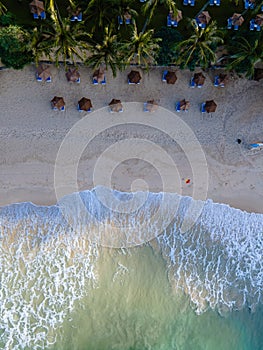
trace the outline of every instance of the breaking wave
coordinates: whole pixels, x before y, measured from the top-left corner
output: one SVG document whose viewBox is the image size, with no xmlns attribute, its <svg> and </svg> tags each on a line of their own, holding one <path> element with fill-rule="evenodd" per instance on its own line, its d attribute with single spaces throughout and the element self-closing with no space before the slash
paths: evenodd
<svg viewBox="0 0 263 350">
<path fill-rule="evenodd" d="M 194 200 L 189 197 L 182 197 L 176 194 L 150 193 L 124 193 L 103 188 L 95 189 L 67 196 L 58 205 L 48 207 L 36 206 L 31 203 L 14 204 L 0 209 L 0 247 L 1 251 L 0 260 L 0 347 L 4 349 L 19 349 L 28 347 L 32 349 L 41 349 L 55 343 L 57 331 L 74 306 L 74 302 L 87 294 L 101 276 L 97 276 L 96 269 L 100 245 L 128 248 L 133 245 L 143 244 L 154 239 L 157 244 L 152 244 L 155 250 L 158 246 L 166 262 L 171 284 L 174 288 L 182 288 L 188 295 L 197 313 L 202 313 L 209 307 L 223 312 L 247 306 L 253 310 L 262 301 L 263 273 L 263 215 L 243 212 L 222 204 L 216 204 L 209 200 L 202 204 L 202 211 L 195 223 L 188 231 L 181 230 L 182 225 Z M 113 195 L 119 202 L 119 209 L 132 198 L 136 199 L 129 211 L 112 210 L 109 205 Z"/>
</svg>

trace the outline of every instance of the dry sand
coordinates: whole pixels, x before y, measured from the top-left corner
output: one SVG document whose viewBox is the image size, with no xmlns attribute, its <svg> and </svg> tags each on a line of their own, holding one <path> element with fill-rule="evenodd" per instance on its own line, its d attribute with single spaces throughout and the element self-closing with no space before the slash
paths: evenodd
<svg viewBox="0 0 263 350">
<path fill-rule="evenodd" d="M 189 84 L 192 73 L 188 71 L 177 71 L 178 79 L 174 86 L 161 82 L 162 68 L 153 68 L 148 73 L 142 72 L 143 79 L 139 86 L 131 86 L 127 84 L 127 74 L 130 69 L 118 74 L 114 80 L 108 71 L 106 86 L 93 86 L 91 82 L 92 70 L 80 66 L 81 84 L 67 83 L 64 68 L 51 67 L 52 83 L 38 83 L 35 78 L 35 67 L 32 65 L 21 71 L 7 70 L 0 71 L 0 119 L 1 123 L 0 160 L 0 206 L 16 202 L 31 201 L 36 204 L 47 205 L 56 203 L 57 199 L 54 190 L 54 167 L 59 148 L 68 131 L 79 121 L 85 117 L 76 110 L 77 101 L 83 96 L 91 98 L 95 111 L 88 115 L 91 121 L 104 115 L 106 125 L 108 124 L 107 115 L 113 121 L 114 115 L 104 111 L 96 111 L 109 103 L 112 98 L 117 98 L 125 102 L 143 102 L 152 98 L 157 99 L 162 107 L 175 113 L 175 102 L 183 98 L 190 100 L 191 106 L 189 112 L 176 114 L 191 128 L 199 142 L 206 157 L 209 175 L 208 190 L 200 188 L 205 196 L 216 202 L 225 203 L 244 210 L 263 213 L 263 150 L 258 152 L 248 151 L 246 145 L 263 139 L 263 82 L 250 81 L 232 76 L 225 88 L 215 88 L 212 83 L 215 72 L 205 73 L 206 79 L 203 88 L 190 89 Z M 179 192 L 183 195 L 193 195 L 195 187 L 200 179 L 193 183 L 193 175 L 187 157 L 177 144 L 163 133 L 146 126 L 124 125 L 104 131 L 89 144 L 82 155 L 78 170 L 78 190 L 90 189 L 94 186 L 93 178 L 94 168 L 99 156 L 110 146 L 125 139 L 139 138 L 141 140 L 149 139 L 152 143 L 168 153 L 176 165 L 179 175 L 174 184 L 172 165 L 164 158 L 161 166 L 169 180 L 168 190 Z M 110 180 L 111 187 L 122 190 L 140 189 L 144 187 L 135 179 L 144 179 L 151 191 L 163 191 L 162 177 L 157 166 L 159 159 L 152 163 L 146 162 L 143 153 L 140 159 L 130 159 L 128 146 L 118 144 L 114 163 L 116 167 L 111 176 L 105 167 L 105 174 Z M 203 101 L 214 99 L 218 106 L 216 113 L 201 115 L 200 105 Z M 64 97 L 66 104 L 65 112 L 52 111 L 50 101 L 55 95 Z M 144 113 L 146 124 L 151 123 L 151 119 L 155 113 Z M 236 141 L 237 137 L 243 140 L 240 146 Z M 184 182 L 187 178 L 191 179 L 190 185 Z M 174 123 L 163 128 L 174 128 Z M 138 109 L 138 103 L 133 107 Z M 121 163 L 121 156 L 125 157 Z"/>
</svg>

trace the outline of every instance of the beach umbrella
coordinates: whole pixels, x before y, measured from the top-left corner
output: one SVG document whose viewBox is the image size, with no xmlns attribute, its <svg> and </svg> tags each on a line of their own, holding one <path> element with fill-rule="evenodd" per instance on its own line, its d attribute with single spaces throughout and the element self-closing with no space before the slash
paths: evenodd
<svg viewBox="0 0 263 350">
<path fill-rule="evenodd" d="M 203 72 L 198 72 L 200 73 L 195 73 L 193 79 L 195 84 L 200 86 L 203 85 L 206 78 L 205 77 L 202 73 Z"/>
<path fill-rule="evenodd" d="M 225 84 L 227 80 L 228 79 L 227 74 L 220 73 L 218 76 L 218 80 L 219 86 L 221 84 Z"/>
<path fill-rule="evenodd" d="M 139 72 L 140 71 L 136 71 L 132 70 L 128 75 L 129 82 L 132 83 L 137 84 L 139 83 L 141 79 L 141 76 Z"/>
<path fill-rule="evenodd" d="M 130 20 L 132 18 L 131 14 L 127 11 L 125 11 L 123 15 L 124 19 L 126 20 Z"/>
<path fill-rule="evenodd" d="M 66 8 L 68 9 L 67 10 L 70 16 L 76 17 L 80 14 L 81 10 L 81 8 L 78 8 L 74 9 L 70 6 Z"/>
<path fill-rule="evenodd" d="M 182 13 L 182 11 L 181 10 L 177 10 L 177 14 L 175 16 L 171 10 L 170 15 L 172 21 L 176 21 L 177 23 L 183 18 Z"/>
<path fill-rule="evenodd" d="M 31 13 L 36 14 L 39 16 L 41 15 L 41 14 L 44 10 L 44 3 L 41 1 L 37 0 L 33 0 L 29 5 Z"/>
<path fill-rule="evenodd" d="M 254 80 L 258 81 L 262 79 L 263 79 L 263 69 L 257 68 L 255 68 L 254 79 Z"/>
<path fill-rule="evenodd" d="M 110 108 L 112 112 L 120 112 L 123 108 L 122 103 L 121 105 L 121 100 L 116 99 L 112 99 L 112 100 L 109 104 Z"/>
<path fill-rule="evenodd" d="M 208 113 L 215 112 L 216 110 L 217 104 L 213 101 L 215 100 L 208 100 L 210 101 L 206 101 L 205 108 L 206 112 Z"/>
<path fill-rule="evenodd" d="M 184 99 L 180 101 L 180 110 L 188 110 L 190 106 L 190 102 L 185 100 L 186 99 Z"/>
<path fill-rule="evenodd" d="M 158 108 L 158 103 L 154 100 L 148 100 L 147 103 L 146 108 L 149 112 L 153 112 L 157 110 Z"/>
<path fill-rule="evenodd" d="M 263 14 L 257 14 L 255 19 L 255 23 L 260 26 L 263 26 Z"/>
<path fill-rule="evenodd" d="M 80 73 L 78 72 L 77 68 L 69 68 L 69 70 L 65 73 L 66 77 L 69 82 L 78 82 L 80 77 Z"/>
<path fill-rule="evenodd" d="M 197 17 L 201 24 L 202 23 L 208 24 L 211 18 L 211 17 L 208 11 L 203 11 L 197 16 L 199 17 Z"/>
<path fill-rule="evenodd" d="M 101 68 L 97 69 L 95 72 L 94 70 L 93 77 L 93 78 L 97 80 L 98 82 L 99 83 L 103 81 L 104 81 L 105 77 L 104 69 Z"/>
<path fill-rule="evenodd" d="M 234 13 L 232 17 L 232 24 L 235 25 L 241 26 L 244 21 L 244 18 L 240 15 L 242 14 L 236 13 Z"/>
<path fill-rule="evenodd" d="M 44 80 L 47 80 L 51 75 L 50 71 L 48 66 L 41 64 L 41 65 L 37 67 L 37 72 L 38 76 Z"/>
<path fill-rule="evenodd" d="M 167 71 L 169 72 L 167 73 L 165 78 L 168 85 L 169 84 L 175 84 L 176 80 L 177 82 L 177 77 L 175 72 L 171 71 Z"/>
<path fill-rule="evenodd" d="M 87 111 L 91 109 L 92 108 L 92 104 L 90 99 L 84 97 L 82 98 L 78 101 L 79 109 L 85 111 Z"/>
<path fill-rule="evenodd" d="M 51 105 L 53 109 L 54 108 L 60 109 L 65 106 L 65 103 L 63 97 L 59 97 L 55 96 L 51 101 Z"/>
</svg>

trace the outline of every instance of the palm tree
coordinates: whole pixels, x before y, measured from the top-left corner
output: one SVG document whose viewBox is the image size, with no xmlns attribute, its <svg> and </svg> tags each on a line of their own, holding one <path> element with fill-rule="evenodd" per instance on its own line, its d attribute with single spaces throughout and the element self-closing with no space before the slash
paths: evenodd
<svg viewBox="0 0 263 350">
<path fill-rule="evenodd" d="M 175 44 L 174 48 L 177 58 L 175 63 L 180 65 L 184 68 L 189 67 L 187 68 L 193 69 L 197 65 L 203 68 L 207 68 L 211 62 L 216 62 L 215 48 L 218 43 L 223 43 L 223 32 L 217 29 L 216 21 L 212 21 L 207 27 L 203 29 L 199 27 L 195 20 L 191 20 L 191 26 L 193 27 L 194 33 L 187 39 Z"/>
<path fill-rule="evenodd" d="M 102 30 L 107 26 L 111 25 L 112 19 L 112 4 L 110 0 L 91 0 L 88 5 L 85 11 L 86 16 L 87 24 L 91 22 L 92 22 L 92 32 L 95 32 L 97 28 L 101 31 Z"/>
<path fill-rule="evenodd" d="M 120 15 L 121 17 L 126 12 L 128 12 L 132 17 L 133 18 L 137 16 L 138 16 L 138 14 L 136 10 L 130 7 L 130 5 L 131 1 L 127 0 L 115 0 L 114 2 L 113 11 L 116 16 Z"/>
<path fill-rule="evenodd" d="M 67 60 L 71 60 L 75 64 L 75 57 L 79 58 L 83 62 L 85 58 L 85 53 L 89 46 L 85 40 L 89 40 L 91 36 L 90 34 L 86 33 L 85 28 L 83 23 L 74 23 L 72 26 L 69 19 L 61 18 L 56 4 L 53 0 L 49 0 L 49 9 L 52 21 L 51 25 L 46 27 L 44 32 L 42 33 L 43 43 L 37 36 L 40 34 L 35 34 L 35 43 L 38 45 L 34 46 L 41 52 L 41 50 L 46 51 L 48 47 L 52 51 L 50 56 L 55 58 L 56 65 L 58 65 L 59 59 L 63 59 L 65 66 Z M 46 42 L 49 41 L 49 44 Z"/>
<path fill-rule="evenodd" d="M 235 53 L 230 56 L 230 62 L 226 69 L 234 69 L 240 73 L 245 73 L 245 77 L 251 78 L 254 76 L 255 70 L 255 65 L 258 63 L 263 62 L 263 52 L 262 48 L 263 46 L 262 35 L 261 37 L 253 40 L 248 40 L 243 37 L 234 38 L 232 47 L 229 49 Z"/>
<path fill-rule="evenodd" d="M 0 3 L 0 15 L 3 15 L 7 10 L 6 6 L 1 2 Z"/>
<path fill-rule="evenodd" d="M 143 6 L 142 10 L 144 14 L 148 13 L 148 17 L 146 21 L 145 28 L 146 26 L 146 24 L 151 20 L 156 9 L 158 5 L 163 5 L 168 8 L 168 10 L 173 12 L 175 15 L 177 12 L 177 8 L 174 0 L 148 0 Z"/>
<path fill-rule="evenodd" d="M 85 63 L 95 69 L 99 68 L 100 66 L 105 65 L 106 69 L 111 68 L 114 78 L 117 73 L 117 69 L 122 70 L 123 66 L 121 54 L 122 50 L 121 48 L 122 44 L 118 40 L 118 36 L 113 33 L 113 26 L 109 27 L 105 27 L 103 39 L 98 42 L 94 42 L 92 46 L 90 44 L 89 51 L 91 54 L 87 59 Z"/>
<path fill-rule="evenodd" d="M 132 61 L 134 61 L 140 65 L 144 65 L 147 70 L 149 65 L 155 63 L 155 57 L 157 54 L 160 47 L 158 43 L 163 39 L 159 38 L 153 38 L 154 33 L 154 29 L 147 30 L 146 32 L 142 32 L 138 33 L 136 24 L 134 24 L 132 35 L 130 41 L 123 46 L 123 52 L 127 51 L 126 58 L 126 62 L 129 63 Z"/>
</svg>

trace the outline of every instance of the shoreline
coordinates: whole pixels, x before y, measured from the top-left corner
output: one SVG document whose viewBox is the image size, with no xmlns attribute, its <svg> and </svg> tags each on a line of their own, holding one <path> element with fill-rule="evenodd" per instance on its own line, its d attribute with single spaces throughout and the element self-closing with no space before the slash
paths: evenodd
<svg viewBox="0 0 263 350">
<path fill-rule="evenodd" d="M 175 112 L 174 107 L 176 101 L 185 98 L 190 100 L 191 106 L 188 113 L 177 114 L 193 131 L 201 145 L 207 159 L 209 178 L 207 197 L 217 203 L 223 203 L 245 211 L 263 213 L 263 151 L 255 154 L 248 153 L 244 145 L 263 138 L 262 118 L 263 102 L 261 96 L 263 92 L 263 83 L 232 77 L 224 89 L 213 87 L 211 73 L 205 73 L 206 79 L 203 89 L 190 89 L 189 83 L 192 73 L 188 71 L 177 71 L 178 80 L 175 85 L 168 85 L 161 82 L 163 68 L 155 67 L 147 73 L 143 72 L 142 83 L 138 86 L 129 86 L 126 79 L 131 67 L 114 78 L 107 72 L 107 86 L 92 86 L 91 80 L 92 72 L 89 68 L 80 66 L 81 84 L 73 84 L 66 81 L 64 69 L 51 67 L 52 77 L 52 84 L 37 83 L 35 77 L 35 67 L 29 66 L 22 71 L 6 70 L 0 71 L 2 85 L 0 97 L 1 108 L 0 113 L 1 128 L 0 151 L 0 207 L 19 202 L 32 202 L 37 205 L 47 205 L 56 203 L 54 192 L 54 166 L 57 152 L 66 134 L 84 116 L 76 110 L 77 100 L 84 96 L 91 99 L 95 111 L 90 114 L 89 118 L 95 117 L 96 110 L 106 106 L 112 98 L 119 98 L 124 102 L 136 101 L 142 103 L 153 98 L 159 101 L 159 105 L 171 112 Z M 185 185 L 184 179 L 192 175 L 179 148 L 163 136 L 148 130 L 142 130 L 136 126 L 128 127 L 115 130 L 108 130 L 84 152 L 78 175 L 79 191 L 93 188 L 92 169 L 100 155 L 116 141 L 135 136 L 141 139 L 149 139 L 172 156 L 179 170 L 180 176 L 178 188 L 168 187 L 168 191 L 191 196 L 195 184 Z M 112 188 L 125 191 L 131 190 L 131 186 L 136 179 L 144 179 L 147 183 L 151 192 L 162 191 L 160 179 L 152 167 L 141 162 L 132 162 L 118 165 L 113 173 Z M 200 103 L 213 98 L 218 106 L 217 111 L 211 115 L 201 115 L 200 110 Z M 55 95 L 64 97 L 66 104 L 66 112 L 53 112 L 50 107 L 50 101 Z M 172 175 L 168 164 L 164 164 L 168 177 Z M 153 114 L 145 112 L 145 120 L 151 120 Z M 235 142 L 237 138 L 242 138 L 242 146 Z"/>
</svg>

